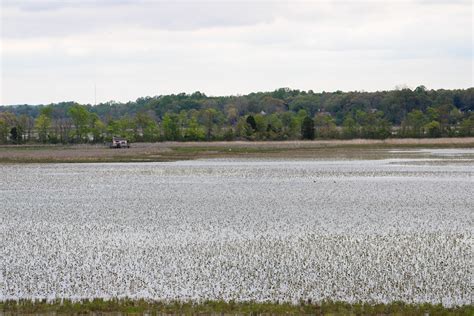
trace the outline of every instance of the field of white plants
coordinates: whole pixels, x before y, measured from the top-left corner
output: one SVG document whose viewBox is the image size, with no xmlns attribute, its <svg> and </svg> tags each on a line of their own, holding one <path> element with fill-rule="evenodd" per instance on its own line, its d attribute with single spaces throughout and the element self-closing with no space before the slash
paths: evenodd
<svg viewBox="0 0 474 316">
<path fill-rule="evenodd" d="M 0 165 L 0 301 L 25 298 L 142 298 L 162 300 L 205 300 L 210 299 L 297 302 L 310 299 L 314 302 L 326 299 L 351 302 L 390 302 L 394 301 L 442 303 L 446 306 L 472 304 L 472 287 L 474 188 L 474 162 L 472 158 L 454 161 L 442 157 L 437 160 L 312 161 L 282 160 L 217 160 L 164 163 Z"/>
</svg>

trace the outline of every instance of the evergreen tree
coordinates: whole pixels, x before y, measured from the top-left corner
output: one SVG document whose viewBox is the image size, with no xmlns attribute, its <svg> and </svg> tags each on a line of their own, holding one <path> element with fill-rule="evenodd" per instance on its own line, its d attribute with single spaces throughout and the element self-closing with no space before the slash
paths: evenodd
<svg viewBox="0 0 474 316">
<path fill-rule="evenodd" d="M 255 131 L 257 128 L 257 124 L 255 119 L 254 116 L 250 115 L 248 115 L 246 121 L 249 126 L 250 126 L 253 131 Z"/>
<path fill-rule="evenodd" d="M 306 116 L 303 120 L 301 128 L 301 134 L 303 139 L 307 139 L 311 140 L 315 138 L 315 132 L 314 121 L 308 116 Z"/>
</svg>

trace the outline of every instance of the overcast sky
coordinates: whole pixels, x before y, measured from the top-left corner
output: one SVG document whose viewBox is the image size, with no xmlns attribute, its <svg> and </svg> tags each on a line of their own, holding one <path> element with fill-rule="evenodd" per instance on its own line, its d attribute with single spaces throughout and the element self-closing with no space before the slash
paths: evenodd
<svg viewBox="0 0 474 316">
<path fill-rule="evenodd" d="M 473 10 L 471 1 L 442 0 L 336 1 L 209 1 L 85 0 L 79 1 L 30 0 L 1 0 L 1 79 L 0 104 L 33 104 L 68 101 L 94 104 L 94 85 L 98 102 L 113 100 L 125 102 L 143 96 L 200 91 L 210 95 L 231 95 L 272 90 L 281 87 L 318 91 L 349 90 L 363 90 L 370 91 L 392 89 L 399 84 L 413 87 L 424 85 L 430 88 L 465 88 L 473 86 Z"/>
</svg>

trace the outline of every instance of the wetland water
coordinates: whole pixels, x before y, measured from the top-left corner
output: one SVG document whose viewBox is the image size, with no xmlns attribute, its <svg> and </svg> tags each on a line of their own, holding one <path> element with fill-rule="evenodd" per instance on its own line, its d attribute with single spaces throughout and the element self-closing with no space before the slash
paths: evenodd
<svg viewBox="0 0 474 316">
<path fill-rule="evenodd" d="M 208 299 L 274 301 L 322 300 L 384 302 L 398 301 L 442 303 L 446 306 L 472 304 L 471 276 L 473 235 L 472 230 L 474 202 L 474 150 L 442 151 L 422 158 L 371 160 L 204 160 L 163 163 L 59 164 L 0 165 L 0 300 L 26 298 L 100 298 L 121 297 L 167 300 L 203 300 Z"/>
</svg>

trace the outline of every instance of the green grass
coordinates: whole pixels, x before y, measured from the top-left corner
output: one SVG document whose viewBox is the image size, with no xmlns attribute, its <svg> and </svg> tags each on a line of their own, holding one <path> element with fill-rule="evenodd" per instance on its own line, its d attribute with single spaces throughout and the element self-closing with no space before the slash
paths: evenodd
<svg viewBox="0 0 474 316">
<path fill-rule="evenodd" d="M 49 314 L 53 313 L 62 314 L 114 313 L 133 314 L 184 314 L 188 315 L 195 314 L 234 314 L 259 315 L 264 314 L 269 315 L 282 314 L 299 315 L 303 314 L 310 315 L 426 315 L 474 315 L 474 309 L 472 305 L 459 307 L 447 308 L 441 305 L 423 304 L 407 304 L 399 302 L 388 304 L 372 304 L 364 303 L 352 304 L 341 302 L 332 302 L 328 301 L 317 304 L 309 302 L 302 302 L 297 305 L 286 303 L 272 303 L 208 301 L 200 303 L 191 303 L 173 302 L 165 303 L 157 301 L 135 300 L 126 299 L 105 301 L 101 299 L 94 299 L 77 302 L 73 302 L 69 300 L 48 302 L 25 300 L 0 302 L 0 312 L 7 314 Z"/>
</svg>

